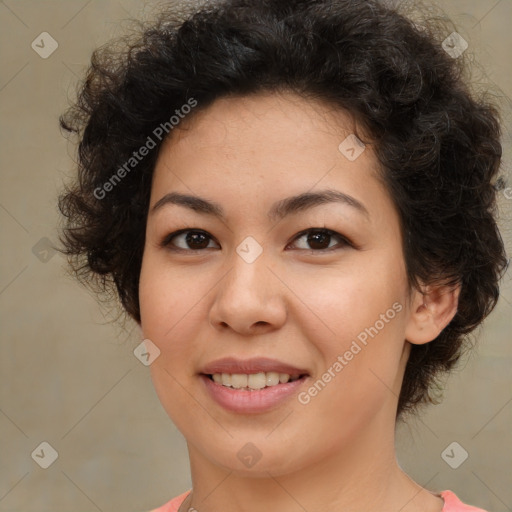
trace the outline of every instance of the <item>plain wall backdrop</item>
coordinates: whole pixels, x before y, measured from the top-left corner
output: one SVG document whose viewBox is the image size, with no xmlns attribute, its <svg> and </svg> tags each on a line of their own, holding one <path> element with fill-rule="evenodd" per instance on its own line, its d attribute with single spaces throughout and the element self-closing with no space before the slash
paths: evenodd
<svg viewBox="0 0 512 512">
<path fill-rule="evenodd" d="M 144 16 L 158 5 L 155 1 L 115 0 L 7 0 L 0 2 L 0 138 L 1 142 L 0 231 L 1 255 L 0 280 L 0 512 L 126 511 L 139 512 L 153 508 L 191 487 L 185 440 L 162 409 L 153 389 L 148 370 L 132 353 L 141 340 L 134 323 L 113 324 L 112 315 L 99 307 L 94 297 L 66 274 L 66 260 L 49 246 L 57 241 L 58 214 L 55 200 L 64 180 L 73 172 L 74 149 L 59 132 L 58 118 L 75 94 L 76 84 L 88 64 L 92 50 L 121 32 L 123 20 Z M 397 429 L 398 456 L 403 468 L 419 483 L 433 490 L 452 489 L 463 500 L 495 512 L 512 511 L 511 460 L 512 403 L 510 334 L 512 313 L 511 270 L 504 278 L 500 303 L 478 333 L 477 349 L 448 380 L 443 404 L 427 409 L 423 415 Z M 502 98 L 504 160 L 503 174 L 510 180 L 512 71 L 512 0 L 449 0 L 441 4 L 469 44 L 468 55 L 473 53 L 485 71 L 485 80 Z M 500 193 L 501 227 L 510 253 L 512 188 Z M 447 453 L 460 459 L 466 450 L 468 458 L 454 470 L 445 460 Z M 39 465 L 52 458 L 52 447 L 59 456 L 46 470 Z"/>
</svg>

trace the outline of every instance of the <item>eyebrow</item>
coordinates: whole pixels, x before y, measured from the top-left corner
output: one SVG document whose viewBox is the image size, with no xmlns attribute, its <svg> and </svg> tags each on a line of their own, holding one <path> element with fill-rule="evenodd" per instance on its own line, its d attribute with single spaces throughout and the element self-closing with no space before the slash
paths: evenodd
<svg viewBox="0 0 512 512">
<path fill-rule="evenodd" d="M 369 218 L 369 213 L 365 206 L 355 198 L 340 191 L 331 189 L 327 189 L 316 192 L 307 192 L 280 200 L 273 204 L 267 216 L 273 221 L 279 220 L 287 216 L 308 210 L 319 205 L 331 203 L 339 203 L 350 206 L 364 215 Z M 197 196 L 184 194 L 176 192 L 172 192 L 167 194 L 157 201 L 152 208 L 150 213 L 154 213 L 165 205 L 179 205 L 191 209 L 196 212 L 201 214 L 214 216 L 224 221 L 226 220 L 223 208 L 217 203 Z"/>
</svg>

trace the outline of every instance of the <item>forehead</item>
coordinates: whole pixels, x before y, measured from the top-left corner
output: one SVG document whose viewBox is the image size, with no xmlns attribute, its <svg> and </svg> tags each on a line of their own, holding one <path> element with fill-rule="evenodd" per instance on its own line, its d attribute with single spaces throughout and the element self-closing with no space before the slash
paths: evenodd
<svg viewBox="0 0 512 512">
<path fill-rule="evenodd" d="M 357 128 L 353 115 L 318 100 L 306 99 L 292 93 L 275 93 L 263 92 L 246 96 L 232 96 L 219 99 L 202 111 L 200 103 L 189 119 L 185 118 L 166 141 L 164 146 L 172 146 L 186 151 L 199 146 L 205 148 L 213 146 L 234 150 L 259 152 L 264 155 L 273 152 L 285 155 L 290 147 L 294 149 L 299 145 L 305 145 L 303 149 L 311 149 L 311 143 L 338 146 L 337 141 L 355 132 Z"/>
<path fill-rule="evenodd" d="M 206 173 L 222 166 L 221 171 L 227 172 L 231 162 L 239 166 L 238 175 L 249 167 L 252 171 L 270 167 L 275 178 L 281 170 L 298 169 L 307 167 L 317 174 L 322 172 L 322 165 L 329 161 L 331 165 L 341 158 L 339 146 L 342 141 L 360 130 L 351 114 L 333 106 L 316 100 L 306 99 L 291 93 L 271 93 L 265 92 L 248 96 L 220 98 L 203 110 L 200 104 L 176 126 L 162 144 L 156 170 L 173 163 L 175 168 L 185 158 L 190 165 L 193 161 L 209 162 L 202 170 Z M 376 163 L 371 151 L 366 151 L 358 161 L 351 166 L 364 168 L 369 162 L 375 171 Z"/>
<path fill-rule="evenodd" d="M 238 213 L 266 206 L 285 197 L 326 188 L 334 189 L 378 206 L 387 192 L 378 178 L 378 163 L 369 145 L 355 160 L 348 159 L 339 146 L 358 130 L 352 116 L 342 110 L 318 101 L 308 100 L 292 94 L 265 93 L 244 97 L 221 98 L 203 110 L 196 111 L 173 130 L 162 146 L 155 170 L 151 204 L 155 204 L 163 194 L 174 191 L 216 199 L 222 203 L 235 203 Z"/>
</svg>

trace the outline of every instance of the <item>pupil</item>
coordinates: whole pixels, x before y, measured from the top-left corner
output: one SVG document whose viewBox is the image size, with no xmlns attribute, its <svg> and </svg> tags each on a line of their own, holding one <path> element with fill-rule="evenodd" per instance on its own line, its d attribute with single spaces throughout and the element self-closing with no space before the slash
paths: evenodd
<svg viewBox="0 0 512 512">
<path fill-rule="evenodd" d="M 314 249 L 323 249 L 329 246 L 328 242 L 330 237 L 329 233 L 317 232 L 309 234 L 308 238 L 308 242 L 310 246 Z M 191 232 L 186 236 L 186 241 L 189 246 L 194 246 L 193 248 L 199 249 L 208 247 L 208 238 L 202 233 L 195 232 Z"/>
<path fill-rule="evenodd" d="M 206 236 L 202 233 L 192 232 L 187 235 L 186 240 L 186 241 L 189 245 L 194 246 L 195 249 L 206 248 L 208 245 L 208 241 Z"/>
<path fill-rule="evenodd" d="M 317 232 L 310 234 L 308 238 L 308 242 L 312 248 L 317 249 L 322 249 L 326 248 L 329 244 L 328 245 L 328 240 L 330 236 L 329 234 L 321 232 Z M 327 240 L 327 244 L 325 243 Z"/>
</svg>

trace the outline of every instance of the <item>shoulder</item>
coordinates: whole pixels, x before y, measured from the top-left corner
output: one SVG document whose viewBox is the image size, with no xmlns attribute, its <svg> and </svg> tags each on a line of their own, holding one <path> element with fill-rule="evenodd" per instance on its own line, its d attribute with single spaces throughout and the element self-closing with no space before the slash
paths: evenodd
<svg viewBox="0 0 512 512">
<path fill-rule="evenodd" d="M 177 512 L 180 506 L 190 492 L 188 489 L 187 491 L 172 499 L 168 502 L 163 505 L 148 512 Z"/>
<path fill-rule="evenodd" d="M 485 510 L 472 506 L 465 504 L 459 500 L 457 496 L 451 491 L 447 490 L 440 493 L 445 503 L 442 512 L 486 512 Z"/>
<path fill-rule="evenodd" d="M 442 512 L 486 512 L 485 510 L 465 504 L 459 500 L 457 496 L 451 491 L 447 490 L 440 493 L 445 503 Z M 168 502 L 160 507 L 159 507 L 148 512 L 177 512 L 180 506 L 188 495 L 190 490 L 187 491 L 172 499 Z"/>
</svg>

